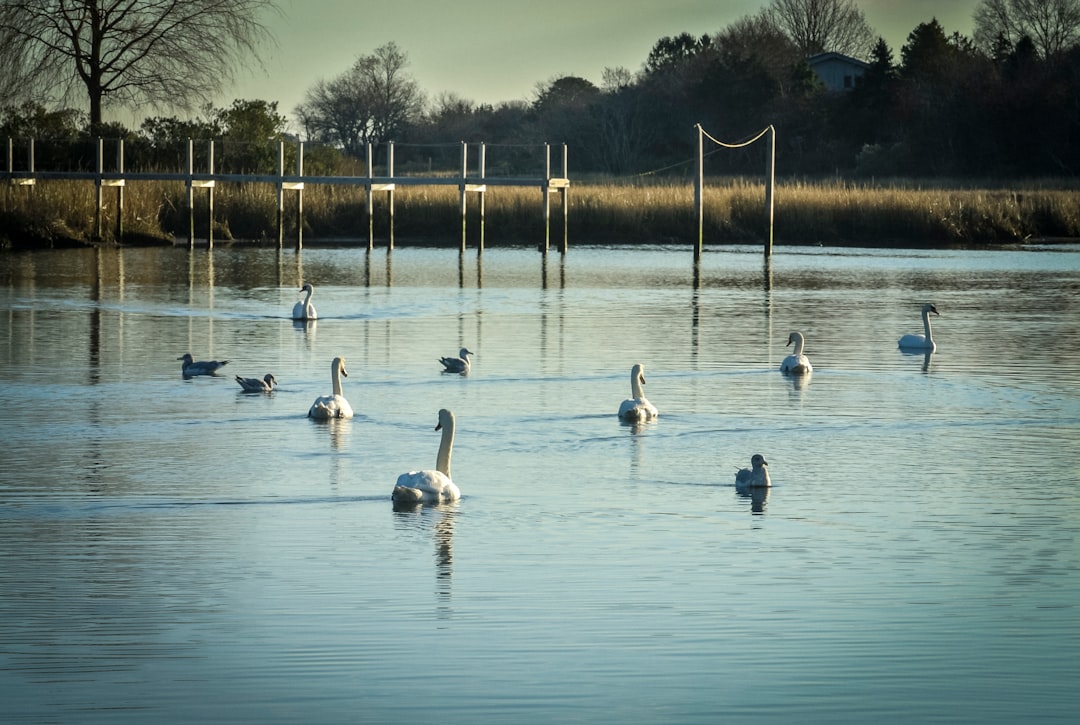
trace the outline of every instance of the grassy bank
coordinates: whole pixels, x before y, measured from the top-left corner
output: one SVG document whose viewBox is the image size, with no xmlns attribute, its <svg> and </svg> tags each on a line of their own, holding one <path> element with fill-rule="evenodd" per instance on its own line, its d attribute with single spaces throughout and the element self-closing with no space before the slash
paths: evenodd
<svg viewBox="0 0 1080 725">
<path fill-rule="evenodd" d="M 898 182 L 883 184 L 787 181 L 778 183 L 775 195 L 775 240 L 776 244 L 877 245 L 916 246 L 1015 243 L 1034 238 L 1080 238 L 1080 190 L 1047 184 L 1029 184 L 1021 188 L 961 188 Z M 636 243 L 693 242 L 696 231 L 693 187 L 688 183 L 622 183 L 596 180 L 574 182 L 567 195 L 570 242 Z M 5 247 L 46 246 L 93 243 L 96 236 L 96 189 L 91 181 L 40 181 L 35 187 L 5 186 L 0 193 L 0 245 Z M 187 236 L 187 191 L 181 182 L 130 182 L 124 190 L 123 243 L 167 243 Z M 766 232 L 763 184 L 754 181 L 720 180 L 707 182 L 703 233 L 706 243 L 761 243 Z M 461 237 L 458 189 L 450 187 L 399 187 L 394 198 L 396 242 L 441 241 L 454 245 Z M 277 240 L 277 191 L 269 184 L 224 184 L 215 189 L 215 240 Z M 339 186 L 309 186 L 303 194 L 305 240 L 368 238 L 364 190 Z M 540 189 L 490 187 L 485 197 L 485 244 L 534 244 L 544 238 Z M 116 243 L 116 190 L 106 188 L 101 222 L 103 243 Z M 377 243 L 388 237 L 386 193 L 375 194 L 374 213 Z M 208 197 L 204 189 L 195 194 L 196 235 L 206 237 Z M 295 192 L 286 195 L 286 239 L 295 239 L 297 219 Z M 552 241 L 561 238 L 561 211 L 558 194 L 552 194 Z M 477 195 L 468 195 L 470 240 L 479 232 Z"/>
</svg>

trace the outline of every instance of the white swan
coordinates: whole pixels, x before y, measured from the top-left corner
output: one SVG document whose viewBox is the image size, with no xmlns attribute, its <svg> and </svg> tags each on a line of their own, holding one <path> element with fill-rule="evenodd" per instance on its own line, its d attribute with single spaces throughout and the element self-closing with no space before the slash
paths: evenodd
<svg viewBox="0 0 1080 725">
<path fill-rule="evenodd" d="M 468 356 L 476 354 L 463 347 L 459 352 L 459 357 L 442 357 L 439 361 L 444 367 L 443 372 L 466 374 L 469 372 L 471 363 Z"/>
<path fill-rule="evenodd" d="M 215 375 L 216 371 L 228 363 L 228 360 L 220 361 L 194 361 L 191 353 L 187 353 L 176 359 L 182 361 L 182 374 L 185 378 L 200 375 Z"/>
<path fill-rule="evenodd" d="M 310 301 L 313 293 L 313 288 L 311 284 L 306 283 L 300 288 L 299 292 L 307 292 L 303 302 L 298 301 L 294 306 L 292 315 L 292 319 L 297 320 L 317 320 L 317 313 L 313 305 Z"/>
<path fill-rule="evenodd" d="M 925 303 L 922 307 L 921 313 L 925 334 L 923 335 L 911 334 L 904 334 L 898 341 L 898 347 L 903 348 L 934 351 L 936 347 L 932 337 L 931 323 L 929 318 L 930 312 L 936 315 L 940 314 L 932 303 Z"/>
<path fill-rule="evenodd" d="M 413 471 L 399 475 L 392 493 L 392 499 L 396 504 L 439 503 L 460 499 L 460 490 L 453 482 L 450 475 L 450 465 L 455 432 L 455 418 L 453 413 L 446 409 L 441 409 L 438 414 L 438 423 L 434 430 L 443 430 L 435 470 Z"/>
<path fill-rule="evenodd" d="M 642 364 L 635 364 L 631 371 L 631 379 L 632 397 L 623 401 L 620 406 L 618 413 L 619 418 L 625 421 L 636 422 L 643 422 L 653 420 L 658 417 L 658 410 L 645 397 L 643 393 L 643 387 L 645 383 Z"/>
<path fill-rule="evenodd" d="M 744 468 L 737 471 L 735 477 L 736 487 L 751 487 L 755 488 L 771 486 L 771 480 L 768 468 L 768 463 L 761 454 L 754 454 L 751 459 L 751 469 Z"/>
<path fill-rule="evenodd" d="M 271 392 L 276 384 L 276 380 L 273 375 L 268 373 L 262 379 L 256 378 L 245 378 L 238 375 L 235 378 L 238 384 L 243 388 L 243 392 L 250 393 L 267 393 Z"/>
<path fill-rule="evenodd" d="M 335 357 L 331 365 L 332 386 L 333 390 L 332 395 L 322 396 L 316 399 L 309 410 L 308 417 L 319 419 L 352 418 L 354 414 L 351 406 L 343 395 L 341 376 L 348 376 L 345 366 L 345 360 L 341 357 Z"/>
<path fill-rule="evenodd" d="M 791 332 L 786 345 L 795 345 L 793 353 L 785 357 L 780 366 L 780 371 L 786 374 L 799 375 L 811 373 L 813 369 L 808 357 L 803 353 L 805 344 L 804 336 L 799 332 Z"/>
</svg>

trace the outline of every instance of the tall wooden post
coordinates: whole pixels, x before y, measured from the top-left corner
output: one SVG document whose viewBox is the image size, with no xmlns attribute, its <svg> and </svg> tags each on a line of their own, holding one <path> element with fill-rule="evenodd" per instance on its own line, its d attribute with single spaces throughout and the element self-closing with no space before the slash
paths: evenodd
<svg viewBox="0 0 1080 725">
<path fill-rule="evenodd" d="M 703 130 L 700 124 L 696 124 L 698 134 L 696 163 L 695 186 L 695 208 L 697 224 L 697 230 L 694 256 L 695 266 L 700 260 L 702 255 L 703 239 L 703 167 Z"/>
<path fill-rule="evenodd" d="M 304 188 L 302 179 L 303 175 L 303 166 L 304 142 L 298 142 L 297 151 L 296 170 L 297 176 L 301 178 L 296 189 L 298 194 L 297 207 L 297 223 L 298 227 L 297 242 L 297 250 L 302 249 L 303 243 L 303 198 Z"/>
<path fill-rule="evenodd" d="M 545 166 L 542 196 L 543 196 L 542 203 L 543 207 L 542 211 L 544 224 L 544 239 L 542 247 L 542 251 L 545 255 L 549 252 L 550 230 L 550 190 L 551 168 L 550 147 L 550 143 L 545 143 Z"/>
<path fill-rule="evenodd" d="M 187 151 L 187 169 L 186 176 L 188 223 L 187 222 L 189 250 L 194 247 L 194 232 L 195 228 L 194 213 L 194 196 L 193 173 L 194 164 L 193 159 L 193 139 L 188 138 Z"/>
<path fill-rule="evenodd" d="M 568 185 L 569 181 L 568 168 L 568 152 L 567 143 L 562 143 L 562 178 L 565 183 L 560 188 L 560 194 L 562 207 L 563 221 L 563 229 L 562 242 L 560 252 L 565 255 L 568 250 L 568 195 L 569 189 Z"/>
<path fill-rule="evenodd" d="M 214 181 L 212 179 L 207 182 L 208 200 L 208 249 L 213 249 L 214 233 Z M 214 154 L 215 150 L 214 143 L 212 139 L 208 141 L 208 172 L 212 177 L 214 173 Z"/>
<path fill-rule="evenodd" d="M 393 180 L 394 172 L 394 146 L 393 141 L 388 141 L 387 170 L 388 176 L 390 180 L 387 191 L 388 199 L 389 227 L 388 250 L 392 250 L 394 246 L 394 218 L 395 214 L 394 205 L 394 184 Z"/>
<path fill-rule="evenodd" d="M 766 201 L 767 232 L 764 255 L 767 260 L 771 257 L 773 243 L 774 223 L 774 204 L 775 168 L 776 132 L 774 126 L 770 125 L 769 130 L 769 146 L 766 175 L 766 187 L 765 191 Z"/>
<path fill-rule="evenodd" d="M 103 139 L 99 136 L 97 140 L 96 167 L 96 197 L 95 220 L 95 235 L 97 239 L 101 240 L 102 234 L 103 180 Z"/>
<path fill-rule="evenodd" d="M 373 217 L 373 193 L 372 182 L 373 173 L 372 169 L 373 159 L 373 151 L 371 143 L 366 144 L 366 158 L 367 174 L 368 178 L 366 186 L 366 205 L 368 221 L 368 250 L 373 250 L 373 234 L 374 230 Z"/>
<path fill-rule="evenodd" d="M 486 177 L 486 144 L 481 141 L 479 149 L 479 164 L 480 188 L 478 192 L 479 220 L 479 231 L 478 254 L 482 254 L 484 248 L 485 238 L 485 203 L 486 185 L 485 181 Z"/>
<path fill-rule="evenodd" d="M 115 231 L 116 239 L 118 243 L 122 240 L 123 236 L 124 200 L 124 181 L 123 177 L 124 171 L 124 141 L 121 137 L 118 141 L 117 156 L 117 168 L 120 178 L 117 182 L 116 211 L 116 220 Z"/>
<path fill-rule="evenodd" d="M 467 158 L 467 142 L 461 141 L 461 179 L 459 183 L 459 204 L 461 219 L 461 230 L 460 251 L 462 254 L 466 251 L 467 241 L 466 231 L 467 219 L 467 177 L 468 173 Z"/>
<path fill-rule="evenodd" d="M 283 247 L 284 229 L 284 142 L 279 140 L 277 195 L 277 222 L 278 244 L 279 249 Z"/>
</svg>

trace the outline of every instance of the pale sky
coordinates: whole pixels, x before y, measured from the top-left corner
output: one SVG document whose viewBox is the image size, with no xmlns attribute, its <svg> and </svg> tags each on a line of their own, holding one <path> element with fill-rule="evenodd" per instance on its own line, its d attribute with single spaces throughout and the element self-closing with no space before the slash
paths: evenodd
<svg viewBox="0 0 1080 725">
<path fill-rule="evenodd" d="M 263 52 L 264 68 L 237 72 L 236 81 L 215 105 L 225 106 L 235 99 L 278 101 L 278 111 L 289 118 L 315 81 L 332 79 L 347 70 L 359 55 L 366 55 L 392 40 L 409 56 L 409 71 L 429 98 L 448 91 L 481 104 L 532 99 L 537 85 L 564 75 L 580 76 L 600 86 L 604 67 L 623 67 L 635 72 L 641 68 L 656 40 L 686 31 L 696 36 L 713 33 L 769 4 L 766 0 L 377 0 L 278 0 L 282 15 L 264 18 L 277 43 Z M 855 0 L 876 34 L 886 39 L 899 63 L 901 47 L 914 27 L 935 17 L 948 33 L 972 34 L 972 12 L 980 0 Z"/>
</svg>

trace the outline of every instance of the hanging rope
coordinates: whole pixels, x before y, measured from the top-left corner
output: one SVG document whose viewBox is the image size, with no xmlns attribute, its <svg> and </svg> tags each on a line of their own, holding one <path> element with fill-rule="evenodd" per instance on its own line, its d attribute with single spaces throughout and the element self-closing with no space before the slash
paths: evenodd
<svg viewBox="0 0 1080 725">
<path fill-rule="evenodd" d="M 761 131 L 754 137 L 746 141 L 733 144 L 724 143 L 715 138 L 703 129 L 702 130 L 702 134 L 718 145 L 730 149 L 735 149 L 747 146 L 753 143 L 761 138 L 773 128 L 771 125 Z"/>
</svg>

